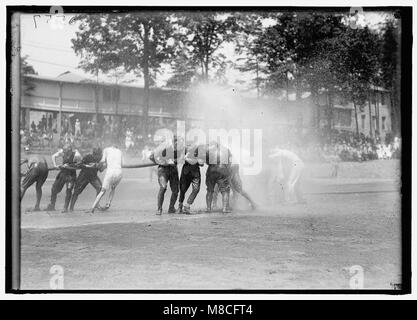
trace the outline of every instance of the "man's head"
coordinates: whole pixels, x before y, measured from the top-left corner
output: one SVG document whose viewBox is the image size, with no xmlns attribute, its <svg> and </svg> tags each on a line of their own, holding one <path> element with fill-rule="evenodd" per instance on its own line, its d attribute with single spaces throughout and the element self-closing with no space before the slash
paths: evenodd
<svg viewBox="0 0 417 320">
<path fill-rule="evenodd" d="M 72 152 L 72 146 L 69 144 L 65 144 L 63 148 L 64 157 L 65 156 L 70 156 Z"/>
</svg>

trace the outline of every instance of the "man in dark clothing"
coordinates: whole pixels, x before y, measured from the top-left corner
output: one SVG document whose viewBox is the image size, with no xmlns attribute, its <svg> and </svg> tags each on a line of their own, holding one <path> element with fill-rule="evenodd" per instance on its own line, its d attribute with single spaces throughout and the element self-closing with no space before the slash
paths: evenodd
<svg viewBox="0 0 417 320">
<path fill-rule="evenodd" d="M 204 165 L 204 161 L 197 159 L 198 153 L 198 149 L 193 147 L 185 150 L 185 161 L 181 171 L 180 182 L 179 208 L 179 212 L 182 213 L 190 214 L 190 207 L 193 203 L 200 189 L 201 180 L 200 167 Z M 192 188 L 192 191 L 187 200 L 187 204 L 183 205 L 186 193 L 191 184 Z"/>
<path fill-rule="evenodd" d="M 66 185 L 66 194 L 65 198 L 64 209 L 62 212 L 67 212 L 69 204 L 71 199 L 75 181 L 76 179 L 76 170 L 74 170 L 74 166 L 80 163 L 82 160 L 81 154 L 76 150 L 73 151 L 71 146 L 67 145 L 52 156 L 52 160 L 54 167 L 59 168 L 60 170 L 52 186 L 51 195 L 51 201 L 46 210 L 55 210 L 55 205 L 58 193 L 63 189 L 64 185 Z M 61 156 L 63 160 L 61 166 L 56 166 L 56 158 Z"/>
<path fill-rule="evenodd" d="M 81 164 L 82 168 L 75 182 L 74 191 L 71 200 L 69 211 L 73 211 L 75 203 L 78 197 L 89 183 L 95 188 L 97 194 L 100 192 L 102 185 L 100 178 L 98 176 L 98 171 L 104 171 L 104 167 L 99 164 L 102 157 L 102 150 L 99 148 L 94 148 L 92 154 L 88 154 L 83 157 Z"/>
<path fill-rule="evenodd" d="M 209 165 L 206 173 L 206 181 L 207 191 L 206 198 L 207 212 L 211 212 L 212 208 L 213 196 L 216 184 L 218 185 L 222 198 L 222 209 L 223 213 L 231 212 L 229 204 L 230 190 L 230 178 L 231 155 L 230 150 L 216 143 L 209 146 L 206 155 L 206 163 Z"/>
<path fill-rule="evenodd" d="M 160 187 L 158 194 L 157 203 L 157 215 L 162 215 L 162 207 L 165 193 L 167 189 L 168 181 L 172 192 L 169 206 L 168 213 L 175 213 L 175 203 L 177 199 L 179 190 L 179 182 L 177 164 L 178 153 L 177 150 L 177 142 L 175 138 L 173 143 L 165 143 L 155 149 L 150 156 L 149 159 L 158 165 L 158 183 Z"/>
</svg>

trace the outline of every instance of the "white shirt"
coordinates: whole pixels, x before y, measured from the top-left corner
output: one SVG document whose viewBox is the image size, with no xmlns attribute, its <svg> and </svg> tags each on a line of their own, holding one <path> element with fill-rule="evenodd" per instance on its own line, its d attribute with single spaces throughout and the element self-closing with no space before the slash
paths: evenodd
<svg viewBox="0 0 417 320">
<path fill-rule="evenodd" d="M 102 162 L 106 162 L 107 168 L 108 169 L 121 169 L 122 165 L 122 153 L 120 149 L 113 147 L 108 147 L 103 150 L 103 155 L 101 161 Z"/>
</svg>

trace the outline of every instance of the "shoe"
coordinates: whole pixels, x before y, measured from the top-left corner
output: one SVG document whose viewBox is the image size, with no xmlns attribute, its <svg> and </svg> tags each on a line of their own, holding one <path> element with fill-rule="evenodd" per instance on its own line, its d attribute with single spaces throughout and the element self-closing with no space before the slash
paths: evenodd
<svg viewBox="0 0 417 320">
<path fill-rule="evenodd" d="M 205 212 L 207 213 L 211 213 L 212 211 L 212 209 L 210 208 L 206 208 Z"/>
<path fill-rule="evenodd" d="M 162 215 L 162 209 L 158 209 L 156 213 L 156 215 Z"/>
<path fill-rule="evenodd" d="M 55 207 L 53 206 L 51 205 L 53 204 L 49 204 L 46 209 L 48 211 L 55 211 Z"/>
<path fill-rule="evenodd" d="M 66 209 L 64 209 L 60 212 L 63 213 L 67 213 L 69 211 Z"/>
<path fill-rule="evenodd" d="M 184 214 L 189 214 L 187 215 L 191 214 L 190 207 L 191 206 L 184 206 L 183 211 Z"/>
<path fill-rule="evenodd" d="M 174 208 L 169 208 L 168 211 L 169 214 L 175 214 L 176 213 L 176 209 Z"/>
<path fill-rule="evenodd" d="M 227 213 L 231 213 L 232 212 L 230 208 L 225 207 L 225 208 L 222 209 L 222 211 L 224 214 Z"/>
<path fill-rule="evenodd" d="M 178 207 L 178 212 L 179 214 L 183 213 L 183 205 L 181 202 Z"/>
<path fill-rule="evenodd" d="M 110 208 L 110 204 L 106 204 L 105 207 L 100 207 L 101 210 L 104 211 L 108 210 Z"/>
</svg>

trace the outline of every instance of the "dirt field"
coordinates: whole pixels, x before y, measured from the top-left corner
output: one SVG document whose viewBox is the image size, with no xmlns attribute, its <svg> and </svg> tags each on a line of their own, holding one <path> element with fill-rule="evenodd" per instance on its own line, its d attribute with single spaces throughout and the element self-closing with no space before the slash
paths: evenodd
<svg viewBox="0 0 417 320">
<path fill-rule="evenodd" d="M 387 164 L 391 171 L 382 168 L 385 177 L 361 174 L 359 170 L 370 171 L 370 163 L 353 165 L 353 178 L 346 178 L 349 169 L 341 168 L 341 178 L 307 177 L 305 185 L 307 205 L 262 205 L 264 201 L 261 181 L 245 179 L 244 184 L 260 205 L 258 210 L 251 212 L 242 203 L 239 211 L 229 214 L 197 212 L 190 216 L 165 214 L 161 217 L 155 216 L 157 182 L 148 183 L 148 169 L 124 171 L 124 179 L 118 189 L 111 210 L 93 215 L 83 212 L 92 205 L 94 193 L 90 185 L 77 201 L 77 212 L 64 214 L 59 212 L 26 212 L 35 203 L 34 188 L 29 189 L 22 203 L 22 268 L 21 279 L 22 289 L 49 289 L 50 267 L 58 264 L 64 268 L 65 289 L 290 289 L 349 288 L 349 266 L 360 265 L 364 271 L 364 288 L 390 289 L 401 280 L 401 260 L 400 197 L 398 181 L 398 163 Z M 43 207 L 48 204 L 53 175 L 44 186 Z M 198 209 L 204 208 L 204 184 L 195 204 Z M 62 209 L 64 192 L 58 197 L 57 209 Z M 380 163 L 376 161 L 377 172 L 381 170 Z"/>
</svg>

